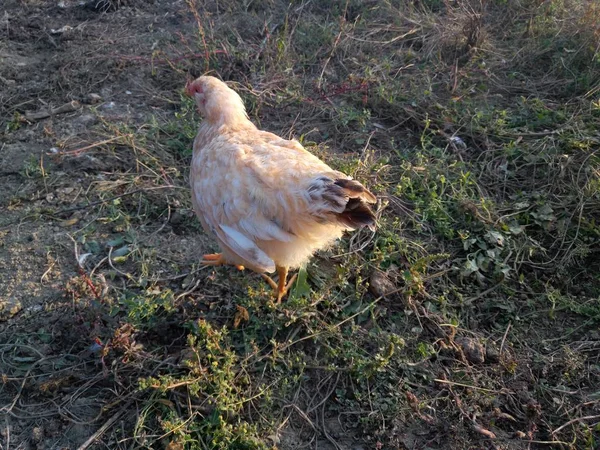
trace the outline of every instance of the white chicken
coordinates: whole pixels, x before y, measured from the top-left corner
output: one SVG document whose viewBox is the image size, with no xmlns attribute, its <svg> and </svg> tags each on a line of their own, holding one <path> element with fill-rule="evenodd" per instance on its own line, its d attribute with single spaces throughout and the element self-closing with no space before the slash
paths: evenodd
<svg viewBox="0 0 600 450">
<path fill-rule="evenodd" d="M 368 204 L 376 204 L 376 197 L 361 184 L 341 172 L 335 170 L 307 151 L 297 140 L 287 140 L 269 132 L 260 130 L 249 120 L 241 97 L 223 82 L 212 76 L 202 76 L 186 85 L 186 92 L 194 97 L 199 111 L 204 118 L 194 142 L 190 179 L 193 207 L 204 229 L 217 240 L 222 253 L 203 255 L 202 264 L 217 266 L 227 264 L 250 269 L 261 274 L 274 290 L 278 303 L 285 295 L 297 276 L 286 282 L 289 268 L 300 268 L 317 250 L 327 247 L 340 237 L 344 231 L 366 226 L 374 229 L 375 217 Z M 274 282 L 265 272 L 271 273 L 276 271 L 278 275 L 278 283 Z"/>
</svg>

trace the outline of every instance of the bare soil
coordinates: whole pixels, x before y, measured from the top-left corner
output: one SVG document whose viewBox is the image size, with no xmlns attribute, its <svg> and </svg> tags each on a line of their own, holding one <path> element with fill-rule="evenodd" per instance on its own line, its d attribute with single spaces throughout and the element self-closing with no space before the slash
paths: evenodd
<svg viewBox="0 0 600 450">
<path fill-rule="evenodd" d="M 0 439 L 4 448 L 35 448 L 42 449 L 79 448 L 104 422 L 102 408 L 115 400 L 114 386 L 98 359 L 89 349 L 97 336 L 98 318 L 93 312 L 84 317 L 68 296 L 69 284 L 81 281 L 77 257 L 85 252 L 73 238 L 77 232 L 95 222 L 102 213 L 83 206 L 89 203 L 89 193 L 112 178 L 106 174 L 130 170 L 131 155 L 113 153 L 105 148 L 88 152 L 70 152 L 102 140 L 93 127 L 104 121 L 135 128 L 146 124 L 151 116 L 173 115 L 173 98 L 186 79 L 163 71 L 164 60 L 151 61 L 154 47 L 162 47 L 178 32 L 193 25 L 180 2 L 134 2 L 112 11 L 100 11 L 76 1 L 9 1 L 0 5 L 0 125 L 4 132 L 0 148 L 0 318 L 0 370 L 6 378 L 0 392 L 3 420 Z M 163 223 L 158 221 L 139 233 L 148 248 L 159 248 L 162 260 L 188 268 L 206 248 L 206 238 L 193 233 L 183 236 L 176 234 L 170 224 L 158 234 L 153 234 Z M 75 111 L 29 121 L 26 114 L 50 110 L 76 100 L 80 105 Z M 91 233 L 100 246 L 116 234 L 115 227 L 108 223 Z M 11 377 L 35 374 L 15 389 L 9 386 Z M 128 426 L 133 423 L 124 415 L 114 426 Z M 165 277 L 181 273 L 164 270 Z"/>
</svg>

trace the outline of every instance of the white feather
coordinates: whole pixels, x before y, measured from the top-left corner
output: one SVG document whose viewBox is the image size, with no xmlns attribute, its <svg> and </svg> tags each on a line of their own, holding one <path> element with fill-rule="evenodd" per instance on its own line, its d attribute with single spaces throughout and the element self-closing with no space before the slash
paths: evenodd
<svg viewBox="0 0 600 450">
<path fill-rule="evenodd" d="M 218 226 L 224 232 L 227 239 L 227 244 L 239 255 L 260 269 L 266 272 L 273 272 L 276 270 L 274 261 L 251 240 L 243 234 L 231 227 L 222 224 Z"/>
<path fill-rule="evenodd" d="M 252 217 L 254 218 L 248 218 L 242 219 L 239 223 L 240 228 L 253 237 L 263 240 L 276 240 L 284 242 L 289 242 L 292 240 L 293 236 L 283 230 L 274 223 L 263 218 Z"/>
</svg>

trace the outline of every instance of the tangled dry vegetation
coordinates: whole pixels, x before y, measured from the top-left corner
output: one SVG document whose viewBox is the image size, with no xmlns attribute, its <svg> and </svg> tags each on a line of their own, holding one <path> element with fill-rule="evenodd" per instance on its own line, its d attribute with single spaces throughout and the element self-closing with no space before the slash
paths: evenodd
<svg viewBox="0 0 600 450">
<path fill-rule="evenodd" d="M 0 245 L 0 374 L 0 442 L 4 448 L 217 449 L 281 448 L 384 449 L 596 449 L 600 443 L 600 155 L 600 5 L 587 0 L 462 0 L 285 2 L 277 0 L 44 2 L 10 0 L 0 7 L 0 119 L 2 138 Z M 220 74 L 242 93 L 252 119 L 268 130 L 299 138 L 308 149 L 369 185 L 379 198 L 379 230 L 349 235 L 339 246 L 317 256 L 301 274 L 289 301 L 274 306 L 259 276 L 197 267 L 198 256 L 213 249 L 191 213 L 187 179 L 192 140 L 199 120 L 190 101 L 181 95 L 186 79 L 208 72 Z"/>
</svg>

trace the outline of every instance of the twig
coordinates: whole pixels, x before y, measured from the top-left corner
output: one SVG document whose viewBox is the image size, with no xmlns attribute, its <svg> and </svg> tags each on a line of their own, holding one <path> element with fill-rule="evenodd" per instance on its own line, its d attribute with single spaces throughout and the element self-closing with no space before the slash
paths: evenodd
<svg viewBox="0 0 600 450">
<path fill-rule="evenodd" d="M 493 432 L 478 424 L 476 420 L 477 418 L 475 413 L 471 416 L 463 409 L 461 400 L 458 396 L 453 390 L 451 386 L 453 384 L 461 385 L 459 383 L 455 383 L 449 382 L 445 380 L 436 379 L 435 381 L 446 382 L 451 385 L 447 388 L 454 398 L 455 405 L 463 416 L 470 421 L 472 426 L 473 430 L 479 433 L 489 439 L 496 439 L 497 437 Z M 492 443 L 492 446 L 496 447 Z"/>
<path fill-rule="evenodd" d="M 502 394 L 507 393 L 512 393 L 512 392 L 504 390 L 499 391 L 497 390 L 483 388 L 476 386 L 451 381 L 442 379 L 434 379 L 435 382 L 451 385 L 463 387 L 482 391 L 492 393 Z"/>
<path fill-rule="evenodd" d="M 125 135 L 117 136 L 106 140 L 94 143 L 84 147 L 78 149 L 60 152 L 56 153 L 59 155 L 76 155 L 82 152 L 82 151 L 91 149 L 105 144 L 110 143 L 123 138 L 134 137 L 130 133 Z"/>
<path fill-rule="evenodd" d="M 57 108 L 51 109 L 48 111 L 42 111 L 31 113 L 26 113 L 24 117 L 29 121 L 35 121 L 59 114 L 73 112 L 80 108 L 80 103 L 74 100 Z"/>
<path fill-rule="evenodd" d="M 528 440 L 522 440 L 522 442 L 537 444 L 544 445 L 550 445 L 567 446 L 568 448 L 572 448 L 572 443 L 569 443 L 561 441 L 548 441 Z"/>
<path fill-rule="evenodd" d="M 367 150 L 371 140 L 374 135 L 377 131 L 378 130 L 375 130 L 371 132 L 361 152 L 360 151 L 361 159 L 363 155 L 364 156 Z"/>
<path fill-rule="evenodd" d="M 499 352 L 502 354 L 504 345 L 509 331 L 511 327 L 512 323 L 510 321 L 503 336 L 501 343 Z"/>
<path fill-rule="evenodd" d="M 600 415 L 595 415 L 591 416 L 586 416 L 573 419 L 567 422 L 550 433 L 553 435 L 568 426 L 574 423 L 579 422 L 586 420 L 600 419 Z"/>
<path fill-rule="evenodd" d="M 340 377 L 341 375 L 341 371 L 338 371 L 338 373 L 336 379 L 334 383 L 332 383 L 333 386 L 329 391 L 321 400 L 317 405 L 307 410 L 308 413 L 310 413 L 326 402 L 331 396 L 335 390 L 339 382 Z"/>
<path fill-rule="evenodd" d="M 456 59 L 454 63 L 453 72 L 452 78 L 454 79 L 453 81 L 453 85 L 451 91 L 452 94 L 454 94 L 456 90 L 458 83 L 458 60 Z"/>
<path fill-rule="evenodd" d="M 42 362 L 48 360 L 50 357 L 42 357 L 31 365 L 23 378 L 22 382 L 19 387 L 17 393 L 10 404 L 11 405 L 0 407 L 0 411 L 4 413 L 11 414 L 12 411 L 20 397 L 22 393 L 28 379 L 34 368 Z"/>
<path fill-rule="evenodd" d="M 116 268 L 113 263 L 112 259 L 112 255 L 113 247 L 109 248 L 108 260 L 107 260 L 111 268 L 117 273 L 123 277 L 127 279 L 135 282 L 132 275 L 128 273 L 122 271 Z"/>
<path fill-rule="evenodd" d="M 83 268 L 79 267 L 80 276 L 81 276 L 86 284 L 90 289 L 94 295 L 97 300 L 101 301 L 101 297 L 89 276 L 86 274 Z"/>
<path fill-rule="evenodd" d="M 118 412 L 109 419 L 89 438 L 83 444 L 79 446 L 77 450 L 85 450 L 91 445 L 111 427 L 129 407 L 133 402 L 133 400 L 131 400 L 123 406 Z"/>
<path fill-rule="evenodd" d="M 399 40 L 416 33 L 418 31 L 422 30 L 418 28 L 413 28 L 407 32 L 385 41 L 378 41 L 359 38 L 350 35 L 349 38 L 356 41 L 361 42 L 372 44 L 381 45 L 388 45 L 393 43 Z M 384 29 L 380 31 L 385 31 Z M 371 35 L 373 33 L 368 33 Z"/>
<path fill-rule="evenodd" d="M 296 404 L 292 403 L 291 404 L 285 405 L 282 407 L 285 408 L 290 407 L 296 410 L 301 417 L 308 423 L 315 432 L 319 430 L 317 428 L 315 425 L 305 412 L 300 409 Z"/>
<path fill-rule="evenodd" d="M 172 276 L 168 277 L 158 278 L 152 278 L 151 281 L 157 283 L 159 282 L 172 281 L 185 278 L 190 275 L 194 275 L 208 266 L 202 266 L 197 269 L 177 275 Z M 165 258 L 161 258 L 163 259 L 169 261 Z"/>
<path fill-rule="evenodd" d="M 481 298 L 485 296 L 494 290 L 502 284 L 503 284 L 503 281 L 500 281 L 500 282 L 475 296 L 467 299 L 466 301 L 471 302 L 472 302 Z"/>
<path fill-rule="evenodd" d="M 483 427 L 476 422 L 476 417 L 474 414 L 472 418 L 471 416 L 471 422 L 473 429 L 477 432 L 490 439 L 495 439 L 497 438 L 496 434 L 489 430 Z"/>
<path fill-rule="evenodd" d="M 40 280 L 40 284 L 43 285 L 44 285 L 44 279 L 51 271 L 55 265 L 57 263 L 54 261 L 52 261 L 48 268 L 41 277 Z"/>
<path fill-rule="evenodd" d="M 195 291 L 203 280 L 202 279 L 198 279 L 192 288 L 191 288 L 180 294 L 179 294 L 174 300 L 175 305 L 178 301 L 180 299 L 190 294 Z M 207 267 L 209 266 L 204 266 Z"/>
<path fill-rule="evenodd" d="M 10 426 L 8 418 L 8 416 L 5 416 L 6 430 L 6 438 L 5 436 L 6 442 L 6 449 L 8 450 L 10 447 Z"/>
</svg>

